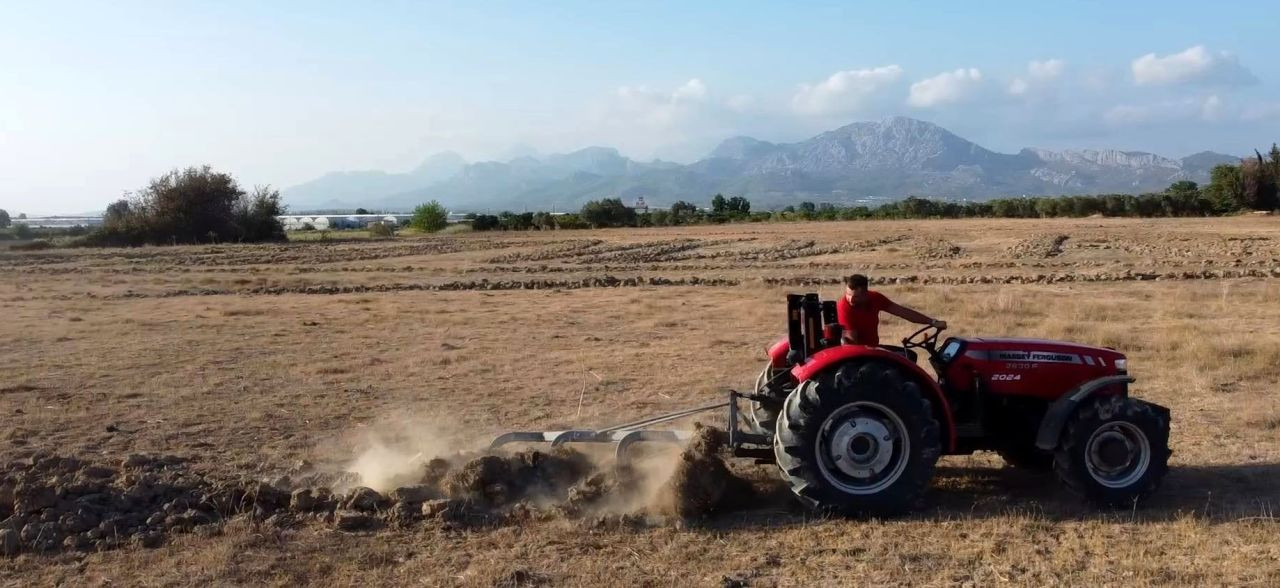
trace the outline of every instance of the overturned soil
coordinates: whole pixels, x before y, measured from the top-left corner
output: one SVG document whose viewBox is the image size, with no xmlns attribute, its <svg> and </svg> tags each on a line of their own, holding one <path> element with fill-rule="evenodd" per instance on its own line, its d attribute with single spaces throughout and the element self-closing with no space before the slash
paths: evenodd
<svg viewBox="0 0 1280 588">
<path fill-rule="evenodd" d="M 128 545 L 157 548 L 175 533 L 210 532 L 229 519 L 245 516 L 257 524 L 286 528 L 310 522 L 325 524 L 344 532 L 375 531 L 382 528 L 434 524 L 446 529 L 495 527 L 529 520 L 607 518 L 658 525 L 702 519 L 724 511 L 727 504 L 748 504 L 744 497 L 754 493 L 750 483 L 731 472 L 721 454 L 725 432 L 699 425 L 693 438 L 679 453 L 637 464 L 602 463 L 569 447 L 430 459 L 423 464 L 417 482 L 383 493 L 361 485 L 360 476 L 346 472 L 316 472 L 307 463 L 269 481 L 215 476 L 178 457 L 134 454 L 115 464 L 98 464 L 72 457 L 42 454 L 0 465 L 0 555 L 13 556 L 23 552 L 98 551 Z"/>
</svg>

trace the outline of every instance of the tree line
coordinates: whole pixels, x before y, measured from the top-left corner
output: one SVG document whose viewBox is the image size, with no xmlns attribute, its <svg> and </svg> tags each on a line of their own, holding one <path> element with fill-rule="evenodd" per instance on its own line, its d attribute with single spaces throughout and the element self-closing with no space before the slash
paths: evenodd
<svg viewBox="0 0 1280 588">
<path fill-rule="evenodd" d="M 1007 198 L 961 202 L 912 197 L 875 206 L 845 206 L 829 203 L 803 202 L 774 211 L 752 211 L 750 202 L 745 197 L 716 194 L 706 208 L 680 200 L 668 208 L 637 211 L 616 198 L 588 201 L 578 213 L 558 214 L 535 212 L 467 215 L 474 230 L 529 230 L 640 227 L 779 221 L 954 218 L 1041 218 L 1102 216 L 1115 217 L 1198 217 L 1227 215 L 1252 210 L 1270 211 L 1280 209 L 1280 147 L 1273 145 L 1267 156 L 1258 152 L 1236 164 L 1223 164 L 1212 168 L 1210 184 L 1202 187 L 1190 179 L 1177 181 L 1161 192 L 1138 194 L 1113 194 Z"/>
</svg>

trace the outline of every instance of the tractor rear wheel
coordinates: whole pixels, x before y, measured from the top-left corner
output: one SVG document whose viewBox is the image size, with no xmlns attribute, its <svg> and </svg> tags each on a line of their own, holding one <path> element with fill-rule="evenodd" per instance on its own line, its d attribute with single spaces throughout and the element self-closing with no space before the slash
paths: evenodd
<svg viewBox="0 0 1280 588">
<path fill-rule="evenodd" d="M 783 376 L 784 370 L 775 369 L 770 361 L 765 366 L 756 380 L 755 394 L 770 398 L 766 400 L 750 402 L 748 414 L 750 423 L 754 433 L 772 435 L 776 427 L 776 422 L 784 400 L 791 391 L 791 377 Z"/>
<path fill-rule="evenodd" d="M 927 489 L 941 450 L 939 425 L 918 385 L 893 366 L 880 362 L 849 362 L 800 384 L 787 398 L 780 413 L 774 443 L 775 457 L 784 477 L 800 500 L 815 510 L 853 515 L 886 516 L 906 512 Z"/>
<path fill-rule="evenodd" d="M 1168 445 L 1170 426 L 1167 410 L 1132 398 L 1111 396 L 1096 399 L 1081 406 L 1068 422 L 1059 446 L 1055 452 L 1054 467 L 1060 479 L 1071 489 L 1099 506 L 1108 507 L 1131 507 L 1155 491 L 1166 474 L 1171 451 Z"/>
</svg>

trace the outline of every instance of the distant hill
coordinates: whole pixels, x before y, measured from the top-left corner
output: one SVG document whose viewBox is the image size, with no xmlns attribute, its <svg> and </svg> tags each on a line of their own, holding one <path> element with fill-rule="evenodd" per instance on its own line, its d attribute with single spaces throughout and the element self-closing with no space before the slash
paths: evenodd
<svg viewBox="0 0 1280 588">
<path fill-rule="evenodd" d="M 727 138 L 704 158 L 687 166 L 663 161 L 637 162 L 608 147 L 590 147 L 570 153 L 542 156 L 524 155 L 505 161 L 466 163 L 453 152 L 434 155 L 413 171 L 401 175 L 373 171 L 332 173 L 282 192 L 287 204 L 294 208 L 357 208 L 405 209 L 434 198 L 456 210 L 573 210 L 592 198 L 619 197 L 629 201 L 642 196 L 651 204 L 664 205 L 681 199 L 702 202 L 715 192 L 746 196 L 758 209 L 803 201 L 848 203 L 869 198 L 899 198 L 912 195 L 954 199 L 980 199 L 1016 195 L 1049 195 L 1160 191 L 1176 180 L 1207 182 L 1211 167 L 1240 158 L 1206 151 L 1176 160 L 1149 153 L 1112 150 L 1065 150 L 1024 149 L 1014 155 L 990 151 L 929 122 L 898 116 L 882 121 L 853 123 L 796 143 L 772 143 L 748 137 Z"/>
</svg>

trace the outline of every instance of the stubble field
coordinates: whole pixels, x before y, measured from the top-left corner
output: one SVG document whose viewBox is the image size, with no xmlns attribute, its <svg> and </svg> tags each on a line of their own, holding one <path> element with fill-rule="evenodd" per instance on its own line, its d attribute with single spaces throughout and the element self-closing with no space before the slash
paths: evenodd
<svg viewBox="0 0 1280 588">
<path fill-rule="evenodd" d="M 0 582 L 11 585 L 55 584 L 626 585 L 1032 584 L 1131 585 L 1280 583 L 1280 232 L 1280 218 L 1269 216 L 1232 219 L 870 222 L 782 224 L 511 234 L 480 233 L 386 241 L 0 253 L 0 519 L 19 543 L 0 562 Z M 541 516 L 476 525 L 445 524 L 430 518 L 405 525 L 376 522 L 374 530 L 344 531 L 325 513 L 269 518 L 251 510 L 178 531 L 156 522 L 157 534 L 45 544 L 20 532 L 34 522 L 20 498 L 35 484 L 50 488 L 47 511 L 71 500 L 90 463 L 109 467 L 101 484 L 124 486 L 155 472 L 288 485 L 280 476 L 363 468 L 356 458 L 417 459 L 479 446 L 498 431 L 600 426 L 719 400 L 727 388 L 749 389 L 764 359 L 764 348 L 784 331 L 783 294 L 801 290 L 837 296 L 841 274 L 867 272 L 893 300 L 948 320 L 951 334 L 1049 337 L 1115 347 L 1128 353 L 1135 394 L 1173 409 L 1171 474 L 1150 504 L 1131 511 L 1094 511 L 1046 476 L 1007 468 L 992 454 L 943 458 L 931 492 L 917 513 L 889 521 L 809 517 L 778 493 L 702 520 Z M 735 464 L 735 470 L 767 488 L 774 465 Z M 910 332 L 909 324 L 885 316 L 881 338 L 895 340 Z M 51 455 L 82 460 L 78 465 L 49 466 Z"/>
</svg>

